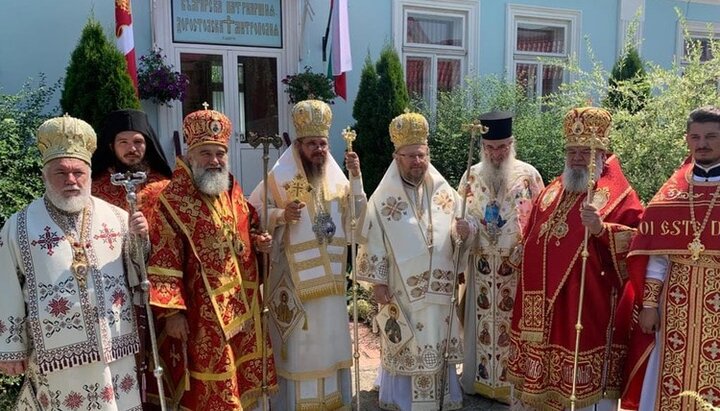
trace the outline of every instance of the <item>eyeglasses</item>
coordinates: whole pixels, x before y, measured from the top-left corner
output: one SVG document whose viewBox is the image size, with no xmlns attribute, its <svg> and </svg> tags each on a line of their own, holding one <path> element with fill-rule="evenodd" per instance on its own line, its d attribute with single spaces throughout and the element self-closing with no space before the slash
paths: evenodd
<svg viewBox="0 0 720 411">
<path fill-rule="evenodd" d="M 483 147 L 486 151 L 491 152 L 506 152 L 510 149 L 510 145 L 508 144 L 503 144 L 498 146 L 494 146 L 487 144 L 483 144 Z"/>
<path fill-rule="evenodd" d="M 412 160 L 416 160 L 423 161 L 428 157 L 428 154 L 424 153 L 413 154 L 409 154 L 397 153 L 397 155 L 404 158 L 408 158 Z"/>
<path fill-rule="evenodd" d="M 317 150 L 326 151 L 328 150 L 329 146 L 327 142 L 303 142 L 302 144 L 306 147 L 313 151 Z"/>
</svg>

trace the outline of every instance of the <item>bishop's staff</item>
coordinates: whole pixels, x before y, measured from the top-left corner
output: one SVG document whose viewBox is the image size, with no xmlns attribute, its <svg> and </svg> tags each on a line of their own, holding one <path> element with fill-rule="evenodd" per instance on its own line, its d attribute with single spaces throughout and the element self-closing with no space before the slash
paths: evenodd
<svg viewBox="0 0 720 411">
<path fill-rule="evenodd" d="M 575 326 L 576 333 L 574 355 L 573 361 L 572 388 L 570 397 L 571 407 L 571 411 L 575 411 L 577 376 L 580 338 L 583 327 L 582 324 L 582 316 L 587 262 L 589 255 L 588 249 L 589 233 L 589 229 L 586 225 L 584 231 L 583 248 L 581 254 L 581 263 L 580 284 L 577 314 L 577 320 Z M 586 203 L 591 204 L 594 196 L 595 176 L 597 166 L 596 161 L 597 148 L 602 146 L 597 135 L 597 126 L 588 126 L 593 136 L 589 139 L 590 153 L 590 160 L 588 164 L 588 177 Z"/>
<path fill-rule="evenodd" d="M 269 310 L 266 304 L 270 263 L 270 254 L 266 252 L 263 256 L 263 266 L 260 280 L 263 284 L 262 297 L 261 319 L 262 327 L 262 338 L 261 342 L 262 346 L 262 410 L 267 411 L 268 407 L 268 354 L 267 350 L 268 326 L 268 314 Z M 260 136 L 256 133 L 250 132 L 248 135 L 248 143 L 255 149 L 261 144 L 263 148 L 263 214 L 262 224 L 263 230 L 267 233 L 269 223 L 268 208 L 268 173 L 269 151 L 271 145 L 277 149 L 281 148 L 282 142 L 281 138 L 277 135 Z"/>
<path fill-rule="evenodd" d="M 447 382 L 449 357 L 449 346 L 452 335 L 452 329 L 453 319 L 455 312 L 455 305 L 457 298 L 458 275 L 459 265 L 461 254 L 460 250 L 463 244 L 463 240 L 458 235 L 455 240 L 454 255 L 453 259 L 454 263 L 453 272 L 454 274 L 447 332 L 443 352 L 443 362 L 441 370 L 441 383 L 439 387 L 440 407 L 440 411 L 443 410 L 445 395 L 445 387 Z M 463 125 L 463 131 L 470 131 L 470 141 L 469 145 L 467 165 L 465 174 L 466 178 L 466 183 L 463 189 L 462 194 L 461 212 L 460 219 L 464 219 L 466 214 L 467 193 L 469 189 L 468 179 L 471 167 L 473 163 L 473 157 L 476 135 L 477 133 L 484 134 L 488 132 L 488 128 L 482 125 L 478 119 L 469 124 Z"/>
<path fill-rule="evenodd" d="M 147 277 L 145 262 L 145 257 L 136 235 L 131 235 L 130 240 L 130 245 L 131 259 L 132 263 L 140 274 L 140 286 L 142 294 L 141 296 L 146 310 L 147 323 L 151 344 L 154 365 L 153 374 L 157 381 L 158 391 L 161 409 L 165 411 L 166 407 L 163 384 L 163 369 L 160 365 L 158 347 L 156 334 L 152 310 L 149 300 L 150 283 Z M 126 191 L 126 199 L 129 205 L 130 216 L 136 212 L 137 204 L 137 200 L 136 187 L 147 180 L 147 176 L 145 172 L 129 172 L 127 173 L 116 173 L 111 175 L 111 183 L 114 185 L 123 186 Z"/>
<path fill-rule="evenodd" d="M 358 317 L 357 296 L 357 289 L 358 285 L 357 280 L 356 257 L 355 231 L 357 226 L 357 222 L 354 196 L 351 188 L 350 193 L 350 201 L 349 199 L 351 217 L 349 238 L 351 247 L 351 268 L 353 311 L 353 319 L 354 323 L 353 332 L 353 350 L 356 402 L 356 410 L 360 410 L 360 396 L 359 343 Z M 356 132 L 348 127 L 342 131 L 342 136 L 346 144 L 346 149 L 348 153 L 353 152 L 352 144 L 356 137 Z M 348 169 L 348 180 L 352 179 L 351 171 Z"/>
</svg>

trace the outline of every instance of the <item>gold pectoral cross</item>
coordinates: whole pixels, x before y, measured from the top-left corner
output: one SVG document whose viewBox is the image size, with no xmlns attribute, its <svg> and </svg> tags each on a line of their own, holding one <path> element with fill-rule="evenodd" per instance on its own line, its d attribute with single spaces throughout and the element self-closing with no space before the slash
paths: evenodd
<svg viewBox="0 0 720 411">
<path fill-rule="evenodd" d="M 293 179 L 285 183 L 284 187 L 291 201 L 301 201 L 304 195 L 312 190 L 312 188 L 306 178 L 302 174 L 298 173 Z"/>
<path fill-rule="evenodd" d="M 701 242 L 698 236 L 696 236 L 693 241 L 688 244 L 687 249 L 690 251 L 691 255 L 691 259 L 696 262 L 699 258 L 700 254 L 704 251 L 705 251 L 705 247 Z"/>
</svg>

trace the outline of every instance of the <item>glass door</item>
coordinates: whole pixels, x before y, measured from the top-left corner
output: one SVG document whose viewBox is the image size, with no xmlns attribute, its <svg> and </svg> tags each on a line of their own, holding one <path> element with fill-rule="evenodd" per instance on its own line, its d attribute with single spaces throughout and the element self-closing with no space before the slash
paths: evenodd
<svg viewBox="0 0 720 411">
<path fill-rule="evenodd" d="M 247 196 L 263 178 L 262 147 L 254 148 L 247 143 L 247 138 L 250 132 L 262 135 L 284 134 L 280 124 L 287 124 L 287 107 L 281 106 L 278 70 L 281 54 L 277 52 L 254 51 L 250 52 L 240 52 L 225 50 L 199 52 L 195 49 L 179 50 L 180 70 L 190 77 L 190 84 L 186 98 L 182 105 L 180 123 L 187 114 L 203 108 L 203 103 L 207 102 L 210 108 L 224 113 L 233 123 L 233 134 L 230 142 L 229 156 L 232 173 L 240 183 Z M 279 150 L 271 149 L 268 167 L 272 167 L 279 154 Z"/>
</svg>

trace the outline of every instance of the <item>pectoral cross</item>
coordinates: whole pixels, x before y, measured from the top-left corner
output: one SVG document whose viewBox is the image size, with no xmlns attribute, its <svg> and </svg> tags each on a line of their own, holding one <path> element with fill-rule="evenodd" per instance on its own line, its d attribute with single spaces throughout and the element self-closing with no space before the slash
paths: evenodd
<svg viewBox="0 0 720 411">
<path fill-rule="evenodd" d="M 700 238 L 696 236 L 693 241 L 688 244 L 687 248 L 690 252 L 691 254 L 691 258 L 693 261 L 697 261 L 699 259 L 700 255 L 704 250 L 705 252 L 705 246 L 701 243 Z"/>
<path fill-rule="evenodd" d="M 289 196 L 291 201 L 301 201 L 304 195 L 312 190 L 311 186 L 307 180 L 302 174 L 298 173 L 293 179 L 285 183 L 284 187 Z"/>
</svg>

